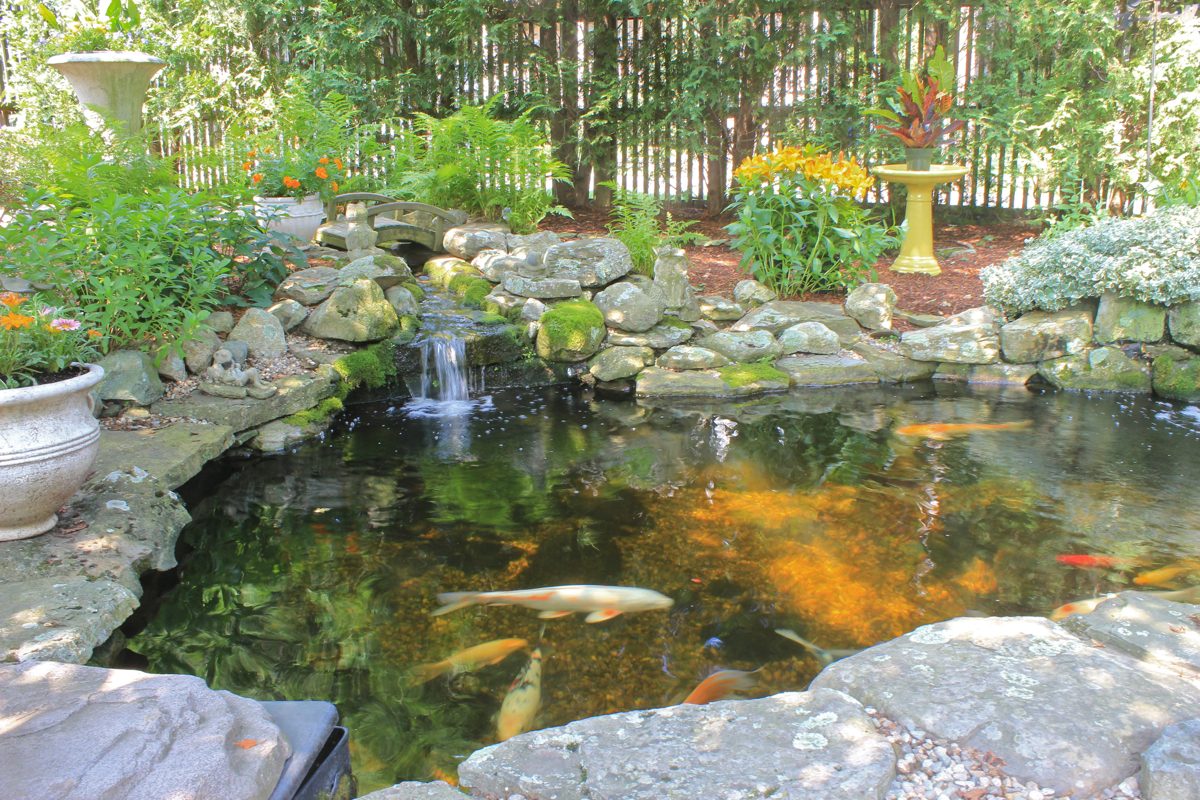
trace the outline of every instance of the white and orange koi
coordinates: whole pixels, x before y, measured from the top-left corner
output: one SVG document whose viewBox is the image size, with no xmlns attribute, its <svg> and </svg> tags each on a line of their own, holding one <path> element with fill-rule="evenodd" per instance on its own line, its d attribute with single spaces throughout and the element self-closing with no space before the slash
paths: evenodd
<svg viewBox="0 0 1200 800">
<path fill-rule="evenodd" d="M 606 621 L 624 613 L 670 608 L 675 603 L 672 599 L 653 590 L 635 587 L 587 585 L 568 585 L 524 590 L 483 592 L 451 592 L 439 594 L 436 599 L 443 605 L 431 613 L 434 617 L 474 605 L 504 606 L 517 605 L 540 610 L 539 618 L 550 619 L 568 616 L 575 613 L 588 612 L 585 622 L 592 623 Z"/>
<path fill-rule="evenodd" d="M 1050 612 L 1049 619 L 1059 621 L 1071 615 L 1079 614 L 1080 615 L 1092 612 L 1103 602 L 1117 596 L 1113 593 L 1097 597 L 1075 601 L 1062 605 Z M 1200 603 L 1200 585 L 1179 590 L 1160 592 L 1142 592 L 1146 594 L 1164 600 L 1185 603 Z"/>
<path fill-rule="evenodd" d="M 499 663 L 513 653 L 528 648 L 529 642 L 521 637 L 495 640 L 466 648 L 441 661 L 417 666 L 413 673 L 413 683 L 424 683 L 447 673 L 454 675 L 473 671 L 479 668 Z"/>
<path fill-rule="evenodd" d="M 504 741 L 530 729 L 541 705 L 542 650 L 538 647 L 533 650 L 529 662 L 512 684 L 502 703 L 497 719 L 497 741 Z"/>
</svg>

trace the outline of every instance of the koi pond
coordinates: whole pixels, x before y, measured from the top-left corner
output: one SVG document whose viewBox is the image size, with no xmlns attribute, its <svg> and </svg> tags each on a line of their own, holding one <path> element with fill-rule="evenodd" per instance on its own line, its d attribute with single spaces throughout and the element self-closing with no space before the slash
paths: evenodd
<svg viewBox="0 0 1200 800">
<path fill-rule="evenodd" d="M 459 675 L 417 668 L 476 645 L 510 637 L 541 643 L 541 710 L 532 725 L 543 728 L 586 716 L 676 703 L 716 669 L 757 670 L 755 695 L 803 689 L 827 659 L 938 620 L 965 614 L 1045 614 L 1067 602 L 1126 587 L 1173 589 L 1200 582 L 1200 493 L 1200 408 L 1136 399 L 929 386 L 811 391 L 728 404 L 653 406 L 554 389 L 500 392 L 458 415 L 440 416 L 428 405 L 360 406 L 335 432 L 286 456 L 233 463 L 231 474 L 193 509 L 194 521 L 183 534 L 178 583 L 166 592 L 146 627 L 128 642 L 136 664 L 152 671 L 193 673 L 219 688 L 262 699 L 330 699 L 352 732 L 354 769 L 363 792 L 407 779 L 451 776 L 462 757 L 495 740 L 497 712 L 514 679 L 531 663 L 528 651 Z M 590 625 L 580 615 L 546 621 L 522 607 L 471 607 L 431 618 L 439 592 L 523 589 L 563 584 L 603 584 L 652 588 L 675 600 L 672 609 L 635 612 Z M 808 648 L 775 630 L 789 630 L 823 650 Z"/>
</svg>

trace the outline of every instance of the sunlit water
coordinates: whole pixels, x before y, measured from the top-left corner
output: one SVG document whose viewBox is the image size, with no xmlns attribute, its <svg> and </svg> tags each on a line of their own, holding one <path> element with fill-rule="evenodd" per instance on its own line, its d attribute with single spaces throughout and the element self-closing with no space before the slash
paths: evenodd
<svg viewBox="0 0 1200 800">
<path fill-rule="evenodd" d="M 352 732 L 354 764 L 363 789 L 450 773 L 466 754 L 494 740 L 494 714 L 525 658 L 520 654 L 471 674 L 411 686 L 410 669 L 480 642 L 513 636 L 536 640 L 543 623 L 525 608 L 473 608 L 431 619 L 438 591 L 522 588 L 571 583 L 620 584 L 654 588 L 676 599 L 675 608 L 589 625 L 577 617 L 545 622 L 542 727 L 596 714 L 674 703 L 715 668 L 759 669 L 760 694 L 805 687 L 821 664 L 804 649 L 772 632 L 787 627 L 827 648 L 862 648 L 924 624 L 962 614 L 1043 614 L 1064 602 L 1124 587 L 1145 571 L 1199 555 L 1200 411 L 1190 406 L 1072 394 L 975 393 L 940 385 L 921 389 L 816 391 L 735 404 L 671 408 L 580 397 L 561 390 L 496 393 L 490 406 L 446 418 L 385 406 L 356 409 L 358 416 L 325 439 L 288 456 L 245 462 L 197 508 L 183 539 L 181 578 L 147 628 L 129 643 L 153 671 L 194 673 L 217 687 L 260 698 L 324 698 L 336 702 Z M 941 441 L 901 438 L 893 429 L 909 423 L 1033 421 L 1028 430 L 974 433 Z M 1087 570 L 1060 565 L 1059 553 L 1121 556 L 1123 569 Z"/>
</svg>

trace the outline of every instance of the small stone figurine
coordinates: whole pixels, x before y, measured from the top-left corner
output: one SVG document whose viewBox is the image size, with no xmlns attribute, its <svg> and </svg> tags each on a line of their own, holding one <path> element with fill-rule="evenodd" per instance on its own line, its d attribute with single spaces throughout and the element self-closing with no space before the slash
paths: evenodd
<svg viewBox="0 0 1200 800">
<path fill-rule="evenodd" d="M 229 350 L 222 348 L 215 352 L 212 364 L 205 371 L 198 389 L 209 395 L 233 399 L 242 399 L 249 397 L 256 399 L 264 399 L 275 395 L 278 391 L 277 387 L 262 380 L 256 368 L 243 369 L 238 366 Z"/>
<path fill-rule="evenodd" d="M 385 252 L 375 246 L 379 234 L 370 226 L 365 203 L 349 203 L 346 210 L 347 228 L 345 239 L 347 251 L 347 257 L 351 262 L 367 256 L 383 254 Z"/>
</svg>

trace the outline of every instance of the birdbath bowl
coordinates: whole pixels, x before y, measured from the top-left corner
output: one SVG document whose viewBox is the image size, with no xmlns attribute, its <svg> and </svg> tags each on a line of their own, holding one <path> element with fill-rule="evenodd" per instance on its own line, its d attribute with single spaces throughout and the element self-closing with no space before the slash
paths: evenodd
<svg viewBox="0 0 1200 800">
<path fill-rule="evenodd" d="M 122 122 L 121 136 L 131 136 L 139 132 L 142 126 L 142 109 L 151 80 L 165 65 L 165 61 L 144 53 L 124 51 L 96 51 L 77 53 L 68 53 L 52 57 L 46 61 L 67 78 L 81 103 L 87 123 L 94 131 L 103 132 L 105 128 L 105 114 Z"/>
<path fill-rule="evenodd" d="M 900 273 L 919 273 L 938 275 L 941 270 L 934 253 L 932 229 L 932 190 L 935 185 L 956 180 L 966 174 L 969 169 L 965 166 L 934 164 L 926 171 L 911 170 L 900 164 L 872 167 L 871 172 L 883 180 L 904 185 L 908 190 L 906 212 L 907 229 L 899 255 L 891 267 L 892 271 Z"/>
</svg>

